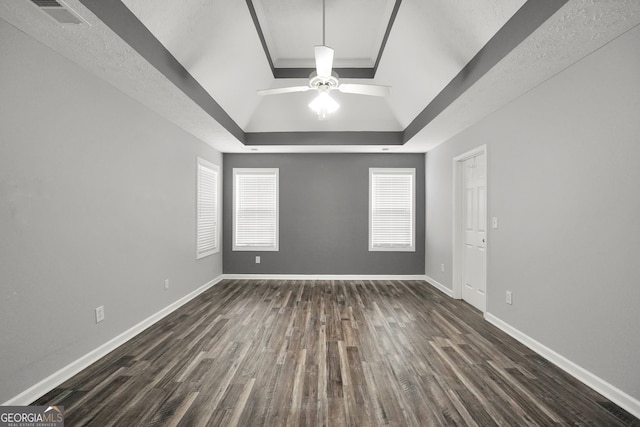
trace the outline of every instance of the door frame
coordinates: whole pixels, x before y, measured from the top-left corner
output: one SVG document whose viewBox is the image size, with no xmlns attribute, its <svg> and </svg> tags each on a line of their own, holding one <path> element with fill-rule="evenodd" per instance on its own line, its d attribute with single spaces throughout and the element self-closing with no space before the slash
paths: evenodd
<svg viewBox="0 0 640 427">
<path fill-rule="evenodd" d="M 464 191 L 463 162 L 478 155 L 485 154 L 488 163 L 487 145 L 485 144 L 457 156 L 453 158 L 453 237 L 452 270 L 453 275 L 452 292 L 453 298 L 462 300 L 464 256 L 464 236 L 462 212 L 462 207 Z M 489 208 L 487 202 L 487 195 L 489 191 L 487 179 L 487 185 L 485 193 L 485 206 L 487 210 L 485 229 L 488 236 Z M 488 290 L 485 288 L 485 313 L 486 311 L 486 301 L 488 298 Z M 485 257 L 485 284 L 487 274 L 486 263 L 487 257 Z M 486 245 L 485 250 L 488 257 L 488 245 Z M 487 168 L 487 177 L 488 179 L 488 166 Z"/>
</svg>

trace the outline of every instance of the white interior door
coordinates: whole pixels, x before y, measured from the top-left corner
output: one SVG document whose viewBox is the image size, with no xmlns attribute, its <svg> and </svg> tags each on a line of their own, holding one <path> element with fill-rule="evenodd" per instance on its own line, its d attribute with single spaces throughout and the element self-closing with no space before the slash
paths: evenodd
<svg viewBox="0 0 640 427">
<path fill-rule="evenodd" d="M 484 312 L 486 307 L 486 178 L 486 154 L 480 154 L 462 162 L 463 184 L 464 193 L 462 207 L 462 220 L 464 244 L 462 265 L 463 269 L 462 275 L 463 281 L 462 298 L 478 309 Z"/>
</svg>

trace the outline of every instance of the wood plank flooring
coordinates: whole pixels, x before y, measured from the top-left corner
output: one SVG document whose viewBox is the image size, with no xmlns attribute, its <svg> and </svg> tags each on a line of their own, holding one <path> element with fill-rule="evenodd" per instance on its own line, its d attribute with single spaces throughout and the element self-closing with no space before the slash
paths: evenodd
<svg viewBox="0 0 640 427">
<path fill-rule="evenodd" d="M 640 426 L 638 420 L 483 320 L 481 314 L 464 302 L 448 298 L 423 281 L 267 281 L 225 280 L 33 403 L 40 405 L 64 405 L 66 426 L 429 426 L 452 425 L 483 426 L 553 426 L 557 425 Z"/>
</svg>

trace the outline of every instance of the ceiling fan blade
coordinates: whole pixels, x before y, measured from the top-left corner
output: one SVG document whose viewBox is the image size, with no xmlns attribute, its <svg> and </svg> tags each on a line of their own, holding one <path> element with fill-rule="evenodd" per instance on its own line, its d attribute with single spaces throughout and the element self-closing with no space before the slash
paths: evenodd
<svg viewBox="0 0 640 427">
<path fill-rule="evenodd" d="M 259 90 L 258 89 L 257 94 L 263 96 L 280 94 L 296 92 L 303 92 L 313 89 L 308 86 L 295 86 L 293 87 L 288 87 L 278 88 Z"/>
<path fill-rule="evenodd" d="M 337 87 L 340 92 L 364 95 L 375 96 L 389 96 L 391 92 L 391 87 L 389 86 L 372 85 L 358 84 L 341 84 Z"/>
<path fill-rule="evenodd" d="M 314 49 L 315 53 L 316 71 L 318 77 L 331 77 L 333 63 L 334 51 L 332 48 L 325 46 L 315 46 Z"/>
</svg>

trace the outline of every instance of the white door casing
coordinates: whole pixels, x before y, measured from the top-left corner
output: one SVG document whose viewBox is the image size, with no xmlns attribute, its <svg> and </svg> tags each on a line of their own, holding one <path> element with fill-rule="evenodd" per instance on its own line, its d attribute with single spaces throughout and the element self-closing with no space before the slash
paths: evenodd
<svg viewBox="0 0 640 427">
<path fill-rule="evenodd" d="M 463 299 L 484 312 L 486 307 L 486 202 L 486 154 L 481 154 L 463 162 L 464 187 L 463 222 L 464 229 L 463 274 Z"/>
<path fill-rule="evenodd" d="M 455 158 L 454 163 L 454 230 L 453 263 L 453 297 L 463 299 L 483 312 L 486 312 L 486 260 L 487 248 L 486 244 L 487 214 L 487 164 L 486 147 L 482 146 Z"/>
</svg>

